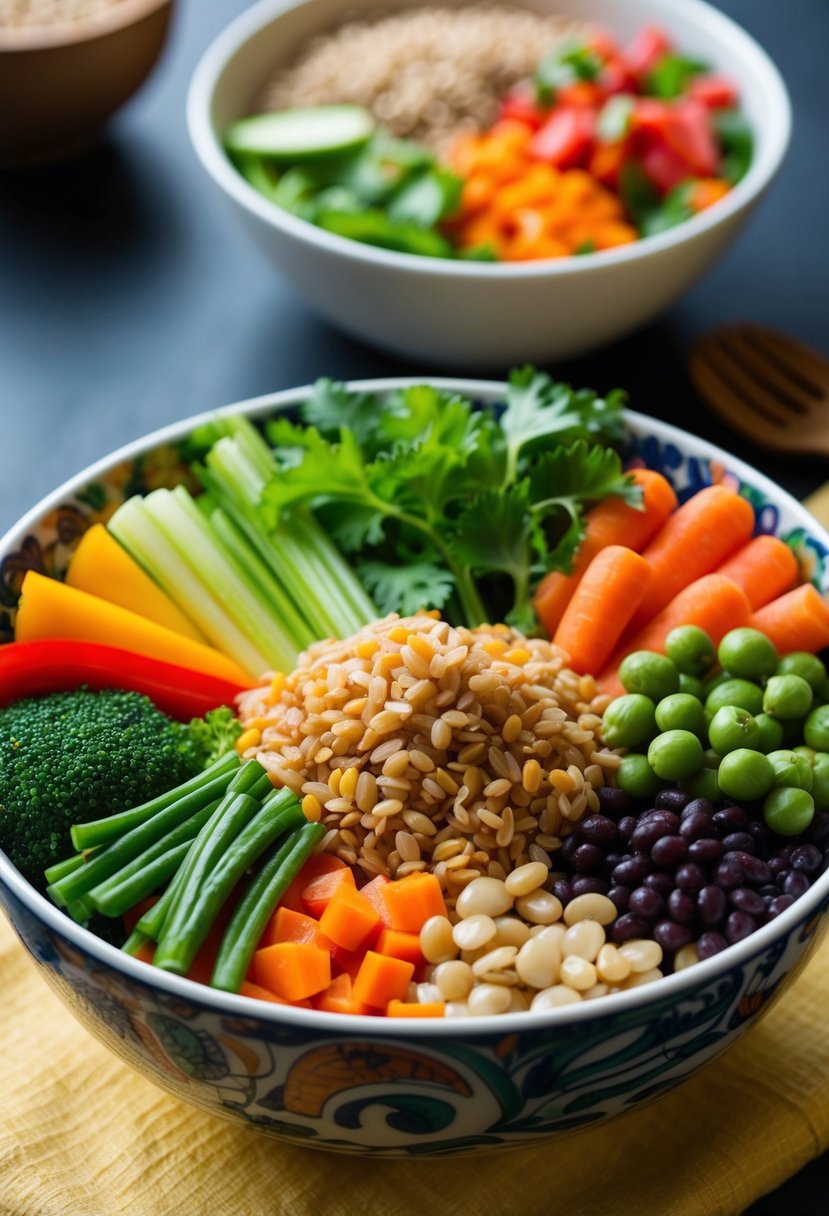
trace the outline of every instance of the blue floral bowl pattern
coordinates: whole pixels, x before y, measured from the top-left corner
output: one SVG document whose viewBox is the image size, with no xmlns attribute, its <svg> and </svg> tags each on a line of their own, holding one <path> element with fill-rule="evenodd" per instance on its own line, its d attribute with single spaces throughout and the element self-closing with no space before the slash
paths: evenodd
<svg viewBox="0 0 829 1216">
<path fill-rule="evenodd" d="M 28 885 L 0 853 L 0 903 L 43 976 L 83 1024 L 129 1064 L 188 1102 L 300 1144 L 337 1151 L 392 1156 L 460 1153 L 522 1144 L 612 1118 L 676 1085 L 734 1043 L 782 991 L 785 982 L 806 962 L 828 925 L 829 873 L 773 922 L 722 954 L 657 983 L 576 1007 L 491 1018 L 408 1023 L 290 1009 L 232 996 L 153 970 L 76 926 Z M 94 467 L 63 487 L 27 516 L 0 544 L 0 640 L 10 637 L 20 580 L 28 567 L 60 576 L 78 538 L 90 523 L 107 517 L 127 493 L 182 479 L 176 446 L 198 419 L 158 433 Z M 790 496 L 733 457 L 671 427 L 632 413 L 629 417 L 631 460 L 665 472 L 682 500 L 711 482 L 726 482 L 750 499 L 757 513 L 758 531 L 780 535 L 796 552 L 805 576 L 827 590 L 829 537 Z M 260 417 L 296 404 L 304 389 L 230 407 Z M 487 400 L 498 400 L 498 386 L 478 381 L 443 381 L 450 388 Z M 379 381 L 359 385 L 381 391 L 401 382 Z"/>
</svg>

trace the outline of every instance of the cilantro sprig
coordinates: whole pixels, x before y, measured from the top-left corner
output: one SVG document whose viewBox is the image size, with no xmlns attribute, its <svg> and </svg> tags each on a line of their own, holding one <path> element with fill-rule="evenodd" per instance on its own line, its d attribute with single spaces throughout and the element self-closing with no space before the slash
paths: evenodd
<svg viewBox="0 0 829 1216">
<path fill-rule="evenodd" d="M 539 579 L 552 568 L 568 571 L 584 532 L 584 507 L 612 493 L 638 505 L 640 493 L 623 471 L 619 453 L 609 445 L 621 440 L 623 395 L 617 392 L 601 397 L 589 390 L 574 390 L 529 367 L 512 372 L 503 406 L 478 408 L 469 400 L 424 383 L 381 396 L 352 392 L 328 379 L 319 381 L 300 412 L 299 423 L 283 417 L 269 424 L 268 437 L 275 448 L 278 471 L 265 486 L 260 507 L 270 527 L 300 504 L 311 505 L 339 547 L 352 556 L 358 573 L 380 611 L 412 612 L 424 607 L 440 608 L 451 619 L 471 625 L 502 618 L 529 632 L 537 626 L 530 599 Z"/>
</svg>

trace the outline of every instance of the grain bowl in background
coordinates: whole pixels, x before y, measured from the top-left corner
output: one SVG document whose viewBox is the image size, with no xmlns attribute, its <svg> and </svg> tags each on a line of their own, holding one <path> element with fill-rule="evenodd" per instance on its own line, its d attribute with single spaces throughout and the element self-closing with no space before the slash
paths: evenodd
<svg viewBox="0 0 829 1216">
<path fill-rule="evenodd" d="M 756 137 L 755 154 L 747 173 L 720 202 L 667 232 L 585 257 L 564 257 L 524 263 L 492 263 L 411 255 L 367 245 L 319 228 L 276 206 L 244 180 L 223 147 L 230 124 L 255 112 L 270 81 L 302 59 L 317 38 L 326 38 L 338 27 L 376 12 L 376 5 L 345 0 L 309 0 L 286 8 L 282 0 L 264 0 L 239 18 L 207 50 L 193 78 L 188 101 L 188 126 L 198 157 L 263 251 L 316 311 L 358 338 L 417 359 L 481 367 L 570 357 L 618 337 L 652 318 L 681 294 L 725 250 L 779 169 L 789 139 L 790 109 L 784 84 L 767 55 L 740 27 L 701 0 L 569 0 L 528 0 L 521 6 L 535 15 L 565 14 L 578 23 L 602 25 L 624 42 L 645 24 L 663 26 L 675 44 L 735 81 L 744 113 Z M 403 14 L 421 5 L 393 0 L 383 8 L 387 14 Z M 441 9 L 463 10 L 463 0 L 448 0 Z"/>
<path fill-rule="evenodd" d="M 96 137 L 107 120 L 140 87 L 152 69 L 166 40 L 173 0 L 7 0 L 0 0 L 0 165 L 30 164 L 64 157 L 87 146 Z"/>
</svg>

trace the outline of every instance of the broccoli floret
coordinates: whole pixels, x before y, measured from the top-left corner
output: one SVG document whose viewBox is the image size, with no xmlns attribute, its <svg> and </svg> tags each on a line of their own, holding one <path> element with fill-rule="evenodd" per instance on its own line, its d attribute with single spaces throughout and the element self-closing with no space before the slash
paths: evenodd
<svg viewBox="0 0 829 1216">
<path fill-rule="evenodd" d="M 113 690 L 96 692 L 81 690 L 26 698 L 0 710 L 0 846 L 19 870 L 37 889 L 44 890 L 43 869 L 73 853 L 69 832 L 71 824 L 101 817 L 146 802 L 195 776 L 215 754 L 215 735 L 197 718 L 197 728 L 173 721 L 142 694 Z M 226 735 L 232 729 L 221 715 Z"/>
</svg>

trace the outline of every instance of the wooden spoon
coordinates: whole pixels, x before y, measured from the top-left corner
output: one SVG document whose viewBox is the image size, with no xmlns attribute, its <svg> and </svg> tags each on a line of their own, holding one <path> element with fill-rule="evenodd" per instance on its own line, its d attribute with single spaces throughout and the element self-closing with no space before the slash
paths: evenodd
<svg viewBox="0 0 829 1216">
<path fill-rule="evenodd" d="M 719 327 L 698 341 L 689 358 L 689 370 L 695 385 L 712 410 L 728 424 L 756 443 L 776 451 L 829 456 L 829 360 L 811 348 L 783 334 L 749 323 L 737 323 Z"/>
</svg>

